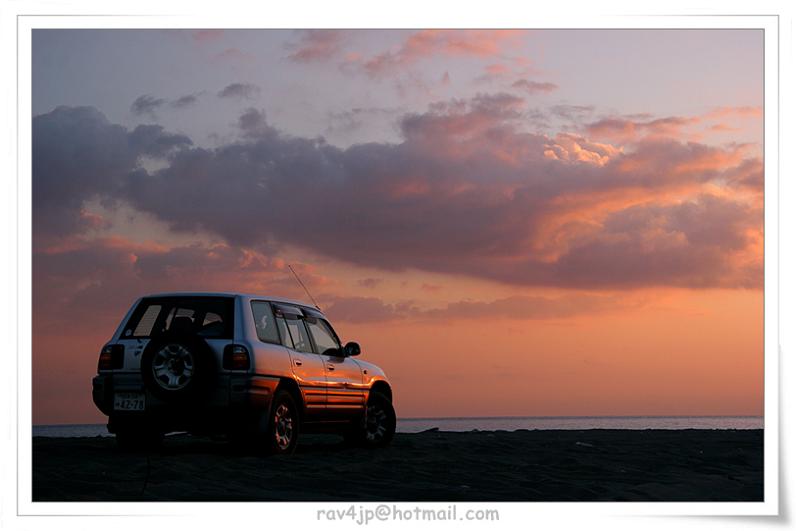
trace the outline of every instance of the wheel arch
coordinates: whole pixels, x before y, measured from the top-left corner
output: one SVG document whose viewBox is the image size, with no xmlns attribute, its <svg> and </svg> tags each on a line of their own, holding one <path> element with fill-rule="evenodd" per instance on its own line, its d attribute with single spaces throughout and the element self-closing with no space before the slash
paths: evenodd
<svg viewBox="0 0 796 531">
<path fill-rule="evenodd" d="M 394 401 L 393 400 L 393 395 L 392 390 L 390 386 L 386 381 L 382 380 L 378 380 L 373 383 L 370 389 L 370 393 L 377 392 L 387 397 L 390 402 Z"/>
<path fill-rule="evenodd" d="M 304 410 L 304 403 L 301 392 L 297 383 L 293 379 L 282 377 L 279 382 L 274 392 L 275 393 L 280 390 L 284 390 L 290 393 L 302 413 Z"/>
</svg>

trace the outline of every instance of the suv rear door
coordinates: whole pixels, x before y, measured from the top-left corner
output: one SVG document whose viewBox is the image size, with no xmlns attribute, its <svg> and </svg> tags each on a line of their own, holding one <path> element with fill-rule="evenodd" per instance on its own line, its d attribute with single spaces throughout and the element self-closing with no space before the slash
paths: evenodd
<svg viewBox="0 0 796 531">
<path fill-rule="evenodd" d="M 144 297 L 138 304 L 128 320 L 121 329 L 116 344 L 124 345 L 124 354 L 122 366 L 117 368 L 123 372 L 140 372 L 141 356 L 150 339 L 163 333 L 169 329 L 173 320 L 178 317 L 190 320 L 192 330 L 198 335 L 204 338 L 220 364 L 224 347 L 233 340 L 234 330 L 234 298 L 230 296 L 211 296 L 178 295 L 174 296 Z"/>
<path fill-rule="evenodd" d="M 273 303 L 274 313 L 282 342 L 290 354 L 292 370 L 300 389 L 307 413 L 323 412 L 327 404 L 327 380 L 323 363 L 320 356 L 315 352 L 300 309 L 291 305 Z"/>
</svg>

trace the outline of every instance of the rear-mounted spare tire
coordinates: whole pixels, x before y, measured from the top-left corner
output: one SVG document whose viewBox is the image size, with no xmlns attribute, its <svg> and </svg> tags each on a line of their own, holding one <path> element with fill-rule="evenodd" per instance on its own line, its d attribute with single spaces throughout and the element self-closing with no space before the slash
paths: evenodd
<svg viewBox="0 0 796 531">
<path fill-rule="evenodd" d="M 150 341 L 143 353 L 141 361 L 141 372 L 143 381 L 150 392 L 166 402 L 184 402 L 188 400 L 196 400 L 207 395 L 217 372 L 211 350 L 204 339 L 195 335 L 182 334 L 178 335 L 168 334 Z"/>
</svg>

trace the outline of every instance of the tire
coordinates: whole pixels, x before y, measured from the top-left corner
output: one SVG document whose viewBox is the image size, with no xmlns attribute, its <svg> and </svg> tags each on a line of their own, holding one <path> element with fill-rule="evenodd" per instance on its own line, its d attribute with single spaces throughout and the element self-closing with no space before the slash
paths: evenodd
<svg viewBox="0 0 796 531">
<path fill-rule="evenodd" d="M 294 452 L 298 442 L 300 423 L 299 410 L 295 400 L 291 394 L 284 390 L 276 390 L 267 417 L 262 419 L 260 423 L 259 449 L 268 454 L 279 455 L 288 455 Z"/>
<path fill-rule="evenodd" d="M 389 398 L 379 392 L 371 392 L 364 417 L 353 423 L 349 432 L 344 435 L 347 443 L 373 448 L 388 446 L 394 437 L 396 426 L 396 417 L 394 408 Z"/>
<path fill-rule="evenodd" d="M 166 402 L 177 403 L 197 400 L 209 392 L 210 385 L 217 371 L 211 349 L 202 338 L 194 335 L 173 335 L 169 334 L 149 342 L 141 358 L 141 374 L 146 387 L 155 395 Z"/>
</svg>

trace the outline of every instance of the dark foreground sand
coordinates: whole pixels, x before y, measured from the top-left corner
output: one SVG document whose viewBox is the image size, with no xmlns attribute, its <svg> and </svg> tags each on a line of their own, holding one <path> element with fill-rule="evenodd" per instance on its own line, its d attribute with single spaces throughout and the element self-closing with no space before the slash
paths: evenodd
<svg viewBox="0 0 796 531">
<path fill-rule="evenodd" d="M 761 501 L 763 497 L 763 430 L 648 430 L 524 431 L 509 432 L 429 432 L 397 435 L 391 447 L 377 451 L 345 447 L 333 436 L 306 436 L 295 455 L 287 457 L 262 457 L 246 455 L 224 442 L 186 436 L 170 436 L 156 453 L 127 453 L 117 449 L 113 438 L 33 438 L 33 500 L 148 501 L 340 500 L 452 501 L 471 500 L 534 501 Z"/>
</svg>

